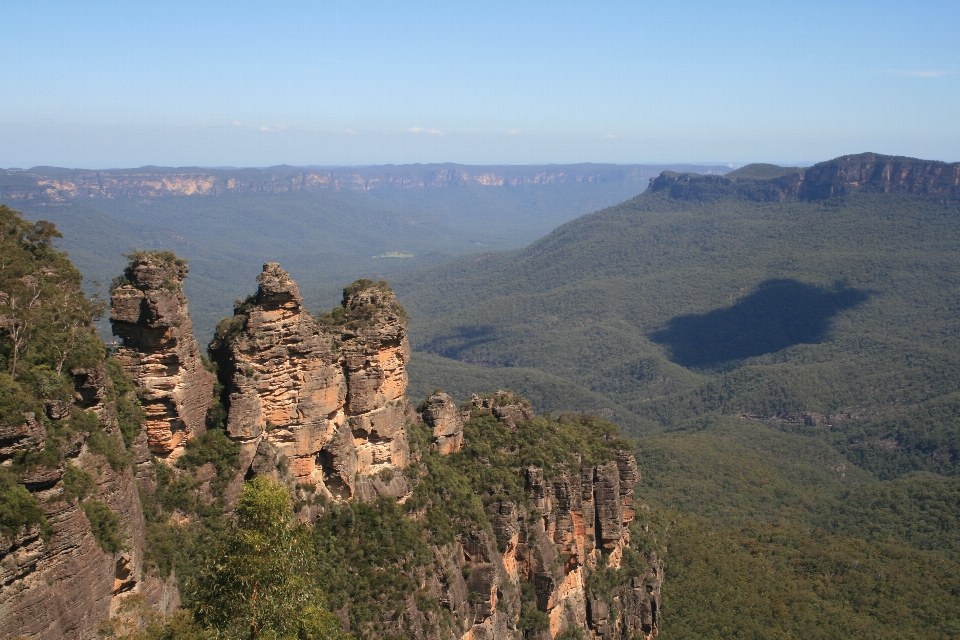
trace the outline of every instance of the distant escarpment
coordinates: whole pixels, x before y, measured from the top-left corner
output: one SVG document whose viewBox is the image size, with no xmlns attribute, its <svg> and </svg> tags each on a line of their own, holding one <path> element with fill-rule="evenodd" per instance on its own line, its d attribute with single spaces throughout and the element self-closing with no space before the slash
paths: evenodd
<svg viewBox="0 0 960 640">
<path fill-rule="evenodd" d="M 960 198 L 960 163 L 948 163 L 867 153 L 836 158 L 805 169 L 772 171 L 770 165 L 762 165 L 762 170 L 752 168 L 758 165 L 749 165 L 724 176 L 666 172 L 651 180 L 650 191 L 667 191 L 674 199 L 697 200 L 710 199 L 729 194 L 736 194 L 760 202 L 790 199 L 819 200 L 861 193 L 893 193 L 928 196 L 954 200 Z"/>
<path fill-rule="evenodd" d="M 594 164 L 529 166 L 470 166 L 451 164 L 429 164 L 328 169 L 312 167 L 301 168 L 284 166 L 267 169 L 223 169 L 143 167 L 138 169 L 78 170 L 49 167 L 0 171 L 0 197 L 16 200 L 59 201 L 77 198 L 151 197 L 168 196 L 216 196 L 233 193 L 242 194 L 331 191 L 368 191 L 380 189 L 431 189 L 462 186 L 503 187 L 616 182 L 635 183 L 641 191 L 647 178 L 658 168 L 641 165 L 598 165 Z M 704 168 L 707 172 L 726 171 L 725 166 Z"/>
</svg>

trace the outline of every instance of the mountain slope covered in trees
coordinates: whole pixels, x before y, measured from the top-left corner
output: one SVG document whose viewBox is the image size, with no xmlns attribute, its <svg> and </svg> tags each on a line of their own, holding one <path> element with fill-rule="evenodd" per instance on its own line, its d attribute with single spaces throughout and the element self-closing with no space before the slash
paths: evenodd
<svg viewBox="0 0 960 640">
<path fill-rule="evenodd" d="M 664 169 L 691 170 L 689 166 L 606 165 L 476 166 L 444 164 L 340 168 L 282 167 L 263 169 L 145 168 L 97 171 L 40 167 L 24 171 L 0 170 L 0 200 L 36 219 L 52 220 L 65 235 L 62 245 L 89 281 L 107 282 L 125 266 L 123 255 L 136 250 L 168 249 L 190 261 L 193 270 L 185 291 L 192 301 L 192 317 L 200 341 L 206 344 L 223 312 L 239 296 L 264 262 L 280 259 L 297 272 L 300 285 L 311 304 L 326 308 L 337 303 L 343 283 L 361 277 L 392 279 L 395 274 L 436 264 L 456 255 L 521 247 L 573 217 L 628 199 L 646 188 L 650 179 Z M 726 167 L 704 167 L 704 171 L 723 172 Z"/>
<path fill-rule="evenodd" d="M 467 258 L 395 283 L 411 317 L 414 348 L 430 355 L 411 367 L 416 390 L 438 383 L 437 371 L 458 390 L 478 384 L 507 384 L 537 399 L 542 410 L 563 410 L 570 398 L 588 397 L 635 439 L 641 449 L 646 495 L 670 529 L 663 612 L 672 622 L 663 637 L 883 637 L 894 630 L 918 637 L 952 637 L 956 629 L 960 495 L 957 490 L 960 426 L 960 204 L 957 165 L 867 154 L 839 158 L 803 170 L 751 165 L 722 177 L 664 173 L 645 194 L 570 222 L 522 251 Z"/>
</svg>

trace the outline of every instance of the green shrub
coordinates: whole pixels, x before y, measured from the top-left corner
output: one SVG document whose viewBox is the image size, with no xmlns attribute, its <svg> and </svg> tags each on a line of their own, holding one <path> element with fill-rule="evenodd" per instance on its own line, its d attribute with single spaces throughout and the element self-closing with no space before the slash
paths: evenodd
<svg viewBox="0 0 960 640">
<path fill-rule="evenodd" d="M 121 537 L 121 525 L 119 517 L 106 503 L 95 500 L 87 500 L 80 505 L 86 515 L 91 527 L 91 530 L 98 545 L 104 552 L 113 555 L 125 547 Z"/>
<path fill-rule="evenodd" d="M 103 455 L 112 469 L 118 472 L 131 462 L 132 457 L 126 450 L 121 439 L 102 430 L 96 430 L 91 433 L 87 441 L 88 446 L 91 452 Z"/>
<path fill-rule="evenodd" d="M 92 474 L 70 463 L 68 463 L 61 481 L 63 486 L 62 498 L 66 501 L 71 502 L 74 498 L 82 501 L 93 493 L 97 484 Z"/>
<path fill-rule="evenodd" d="M 46 520 L 36 498 L 21 484 L 17 480 L 16 476 L 4 467 L 0 467 L 0 534 L 11 539 L 20 532 L 23 528 L 38 524 L 42 526 L 46 524 Z"/>
<path fill-rule="evenodd" d="M 119 362 L 111 357 L 105 361 L 106 368 L 112 382 L 111 398 L 115 403 L 119 425 L 124 444 L 129 450 L 142 428 L 145 417 L 136 394 L 136 390 L 132 381 L 126 374 Z"/>
<path fill-rule="evenodd" d="M 262 475 L 246 484 L 236 507 L 234 523 L 212 544 L 204 568 L 186 591 L 198 620 L 203 626 L 215 629 L 229 638 L 340 638 L 339 622 L 326 608 L 326 600 L 313 570 L 315 566 L 308 530 L 304 525 L 294 524 L 288 488 Z"/>
<path fill-rule="evenodd" d="M 177 466 L 184 469 L 191 470 L 208 463 L 212 463 L 217 473 L 216 479 L 211 482 L 211 487 L 215 495 L 220 495 L 225 487 L 233 478 L 239 468 L 239 445 L 228 438 L 222 430 L 210 430 L 199 437 L 188 441 L 185 447 L 184 453 L 177 461 Z"/>
<path fill-rule="evenodd" d="M 583 640 L 585 636 L 582 628 L 571 626 L 559 635 L 557 636 L 555 640 Z"/>
<path fill-rule="evenodd" d="M 537 608 L 536 595 L 533 584 L 529 582 L 523 582 L 521 586 L 521 614 L 517 624 L 517 628 L 524 632 L 532 634 L 549 630 L 550 626 L 550 620 L 548 614 L 542 611 Z"/>
</svg>

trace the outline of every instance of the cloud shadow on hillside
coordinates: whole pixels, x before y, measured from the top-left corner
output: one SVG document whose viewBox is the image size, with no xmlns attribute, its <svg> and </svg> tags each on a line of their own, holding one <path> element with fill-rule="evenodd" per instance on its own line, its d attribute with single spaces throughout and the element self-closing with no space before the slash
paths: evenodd
<svg viewBox="0 0 960 640">
<path fill-rule="evenodd" d="M 464 326 L 456 327 L 451 333 L 439 336 L 424 345 L 421 350 L 455 360 L 460 360 L 463 355 L 474 347 L 493 341 L 496 336 L 495 327 L 488 325 L 480 325 L 478 326 Z"/>
<path fill-rule="evenodd" d="M 834 316 L 841 311 L 858 306 L 869 298 L 871 292 L 838 285 L 831 289 L 791 279 L 773 279 L 761 283 L 756 290 L 729 307 L 698 314 L 678 316 L 670 320 L 666 327 L 649 335 L 651 341 L 667 347 L 673 361 L 685 367 L 709 367 L 775 352 L 797 344 L 816 344 L 826 340 Z"/>
</svg>

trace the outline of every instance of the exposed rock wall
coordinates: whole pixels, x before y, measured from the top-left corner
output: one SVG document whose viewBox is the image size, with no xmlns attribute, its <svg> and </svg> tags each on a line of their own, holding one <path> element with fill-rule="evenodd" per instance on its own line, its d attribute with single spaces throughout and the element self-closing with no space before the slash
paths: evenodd
<svg viewBox="0 0 960 640">
<path fill-rule="evenodd" d="M 623 182 L 636 184 L 639 190 L 654 168 L 642 166 L 605 165 L 502 167 L 447 165 L 388 166 L 326 170 L 280 169 L 231 171 L 186 169 L 163 171 L 139 169 L 98 171 L 84 170 L 61 170 L 51 173 L 42 172 L 0 170 L 0 176 L 7 178 L 0 186 L 0 199 L 46 199 L 54 201 L 77 198 L 155 197 L 172 196 L 215 196 L 227 193 L 256 194 L 301 191 L 322 191 L 396 189 L 435 189 L 469 185 L 483 187 Z M 725 170 L 723 166 L 706 170 Z"/>
<path fill-rule="evenodd" d="M 426 425 L 431 429 L 434 442 L 433 447 L 442 455 L 455 453 L 461 449 L 463 441 L 463 435 L 464 417 L 458 409 L 452 398 L 446 393 L 440 392 L 432 395 L 425 400 L 422 407 L 422 417 Z"/>
<path fill-rule="evenodd" d="M 48 640 L 67 638 L 92 639 L 100 622 L 112 614 L 125 594 L 143 592 L 152 605 L 158 604 L 163 591 L 152 579 L 143 579 L 142 573 L 145 527 L 141 504 L 133 475 L 129 469 L 113 470 L 104 456 L 91 450 L 85 434 L 76 433 L 63 448 L 64 459 L 55 467 L 37 466 L 20 478 L 39 502 L 50 528 L 48 536 L 42 536 L 38 526 L 23 530 L 13 540 L 0 537 L 0 638 L 27 637 Z M 63 477 L 69 464 L 89 473 L 95 480 L 88 498 L 106 503 L 120 519 L 123 548 L 116 554 L 105 553 L 97 544 L 89 522 L 76 497 L 65 495 Z M 105 400 L 109 380 L 101 368 L 79 372 L 77 379 L 77 402 L 70 410 L 88 410 L 94 412 L 105 436 L 117 440 L 116 445 L 122 449 L 114 404 Z M 23 427 L 1 429 L 0 462 L 6 462 L 22 451 L 42 449 L 48 436 L 43 423 L 30 416 Z"/>
<path fill-rule="evenodd" d="M 433 394 L 415 414 L 405 399 L 409 353 L 405 314 L 386 284 L 360 281 L 345 290 L 341 308 L 316 318 L 305 310 L 297 286 L 276 262 L 265 264 L 257 293 L 238 305 L 233 319 L 222 322 L 211 348 L 225 384 L 228 435 L 241 444 L 241 470 L 235 485 L 248 473 L 274 474 L 302 493 L 304 483 L 329 500 L 370 499 L 383 495 L 403 499 L 412 490 L 403 471 L 411 458 L 406 424 L 421 419 L 431 429 L 432 447 L 441 454 L 456 454 L 464 444 L 465 414 L 446 393 Z M 590 576 L 603 567 L 618 568 L 631 543 L 630 524 L 635 517 L 633 488 L 640 476 L 632 454 L 622 451 L 606 463 L 548 477 L 536 466 L 524 470 L 528 503 L 498 502 L 486 506 L 492 529 L 464 529 L 453 543 L 434 547 L 434 567 L 420 578 L 445 613 L 443 625 L 435 610 L 420 611 L 412 596 L 397 623 L 418 638 L 480 640 L 556 637 L 572 626 L 585 630 L 587 638 L 619 639 L 657 636 L 662 567 L 655 553 L 646 555 L 647 572 L 631 577 L 614 593 L 591 593 Z M 156 609 L 170 612 L 179 602 L 174 583 L 142 575 L 145 526 L 135 478 L 128 467 L 116 472 L 80 438 L 69 447 L 69 462 L 96 477 L 96 499 L 106 502 L 124 524 L 125 549 L 111 556 L 100 549 L 77 499 L 65 497 L 61 481 L 67 462 L 55 469 L 36 468 L 22 480 L 39 497 L 54 534 L 45 541 L 36 527 L 3 544 L 0 571 L 0 639 L 26 633 L 41 638 L 94 638 L 98 623 L 115 611 L 124 595 L 141 592 Z M 115 289 L 112 309 L 115 332 L 125 340 L 118 356 L 134 378 L 149 419 L 135 446 L 137 467 L 150 467 L 150 452 L 175 458 L 188 438 L 201 433 L 213 386 L 192 339 L 181 284 L 185 269 L 180 265 L 145 259 L 128 268 L 128 282 Z M 109 437 L 120 437 L 104 367 L 76 372 L 77 404 L 94 411 Z M 492 415 L 513 432 L 535 417 L 528 402 L 506 392 L 473 398 L 473 406 Z M 0 430 L 0 458 L 10 458 L 25 447 L 42 448 L 46 434 L 42 422 L 31 419 L 19 427 Z M 532 634 L 517 628 L 525 606 L 541 610 L 548 628 Z M 68 417 L 73 407 L 50 406 L 47 412 Z M 140 483 L 150 493 L 153 475 L 143 472 Z M 308 502 L 299 517 L 315 517 L 315 505 Z M 521 594 L 532 586 L 533 601 Z M 194 471 L 201 481 L 207 465 Z"/>
<path fill-rule="evenodd" d="M 123 340 L 115 356 L 135 383 L 146 419 L 146 439 L 149 452 L 163 458 L 176 458 L 182 451 L 186 441 L 204 433 L 206 416 L 212 402 L 215 376 L 204 369 L 199 349 L 193 334 L 182 283 L 188 272 L 187 265 L 169 255 L 153 252 L 134 260 L 125 270 L 125 282 L 113 290 L 111 301 L 111 320 L 113 333 Z"/>
<path fill-rule="evenodd" d="M 897 193 L 928 196 L 953 200 L 960 198 L 960 163 L 947 163 L 865 153 L 840 157 L 778 177 L 767 179 L 745 178 L 666 172 L 651 180 L 651 191 L 668 191 L 672 198 L 690 200 L 704 200 L 732 193 L 757 201 L 779 201 L 791 198 L 819 200 L 859 193 Z"/>
<path fill-rule="evenodd" d="M 342 307 L 322 322 L 305 310 L 296 284 L 277 263 L 266 263 L 260 275 L 258 293 L 236 309 L 235 317 L 220 324 L 211 349 L 220 366 L 228 407 L 227 429 L 229 436 L 242 444 L 241 467 L 249 467 L 266 441 L 288 461 L 290 474 L 297 483 L 310 483 L 329 499 L 371 498 L 380 495 L 404 495 L 408 490 L 407 481 L 399 472 L 408 463 L 409 451 L 405 427 L 406 363 L 410 357 L 406 316 L 386 284 L 361 281 L 345 291 Z"/>
<path fill-rule="evenodd" d="M 630 524 L 636 516 L 634 489 L 641 477 L 633 454 L 618 450 L 614 460 L 601 465 L 582 468 L 578 473 L 566 473 L 547 479 L 542 469 L 531 467 L 525 471 L 526 489 L 531 508 L 512 502 L 492 502 L 486 509 L 492 528 L 492 537 L 484 531 L 467 531 L 458 536 L 458 543 L 435 551 L 438 559 L 437 598 L 454 616 L 463 631 L 454 636 L 466 640 L 525 637 L 517 627 L 521 606 L 519 597 L 521 583 L 533 585 L 537 608 L 549 617 L 549 630 L 526 637 L 554 638 L 573 626 L 584 630 L 587 638 L 610 640 L 640 637 L 655 638 L 659 631 L 660 588 L 664 571 L 657 553 L 644 554 L 646 572 L 629 578 L 617 593 L 592 593 L 588 586 L 589 578 L 600 566 L 619 569 L 626 549 L 631 544 Z M 487 397 L 473 396 L 473 405 L 491 412 L 503 424 L 514 430 L 518 422 L 535 417 L 526 402 L 504 391 Z M 419 407 L 425 423 L 437 433 L 438 425 L 459 424 L 462 435 L 462 418 L 447 395 L 436 393 Z"/>
<path fill-rule="evenodd" d="M 801 172 L 802 182 L 798 187 L 798 196 L 807 199 L 821 199 L 845 195 L 862 191 L 867 192 L 898 193 L 955 198 L 960 197 L 960 163 L 948 163 L 867 153 L 840 157 L 830 161 L 819 163 Z"/>
</svg>

